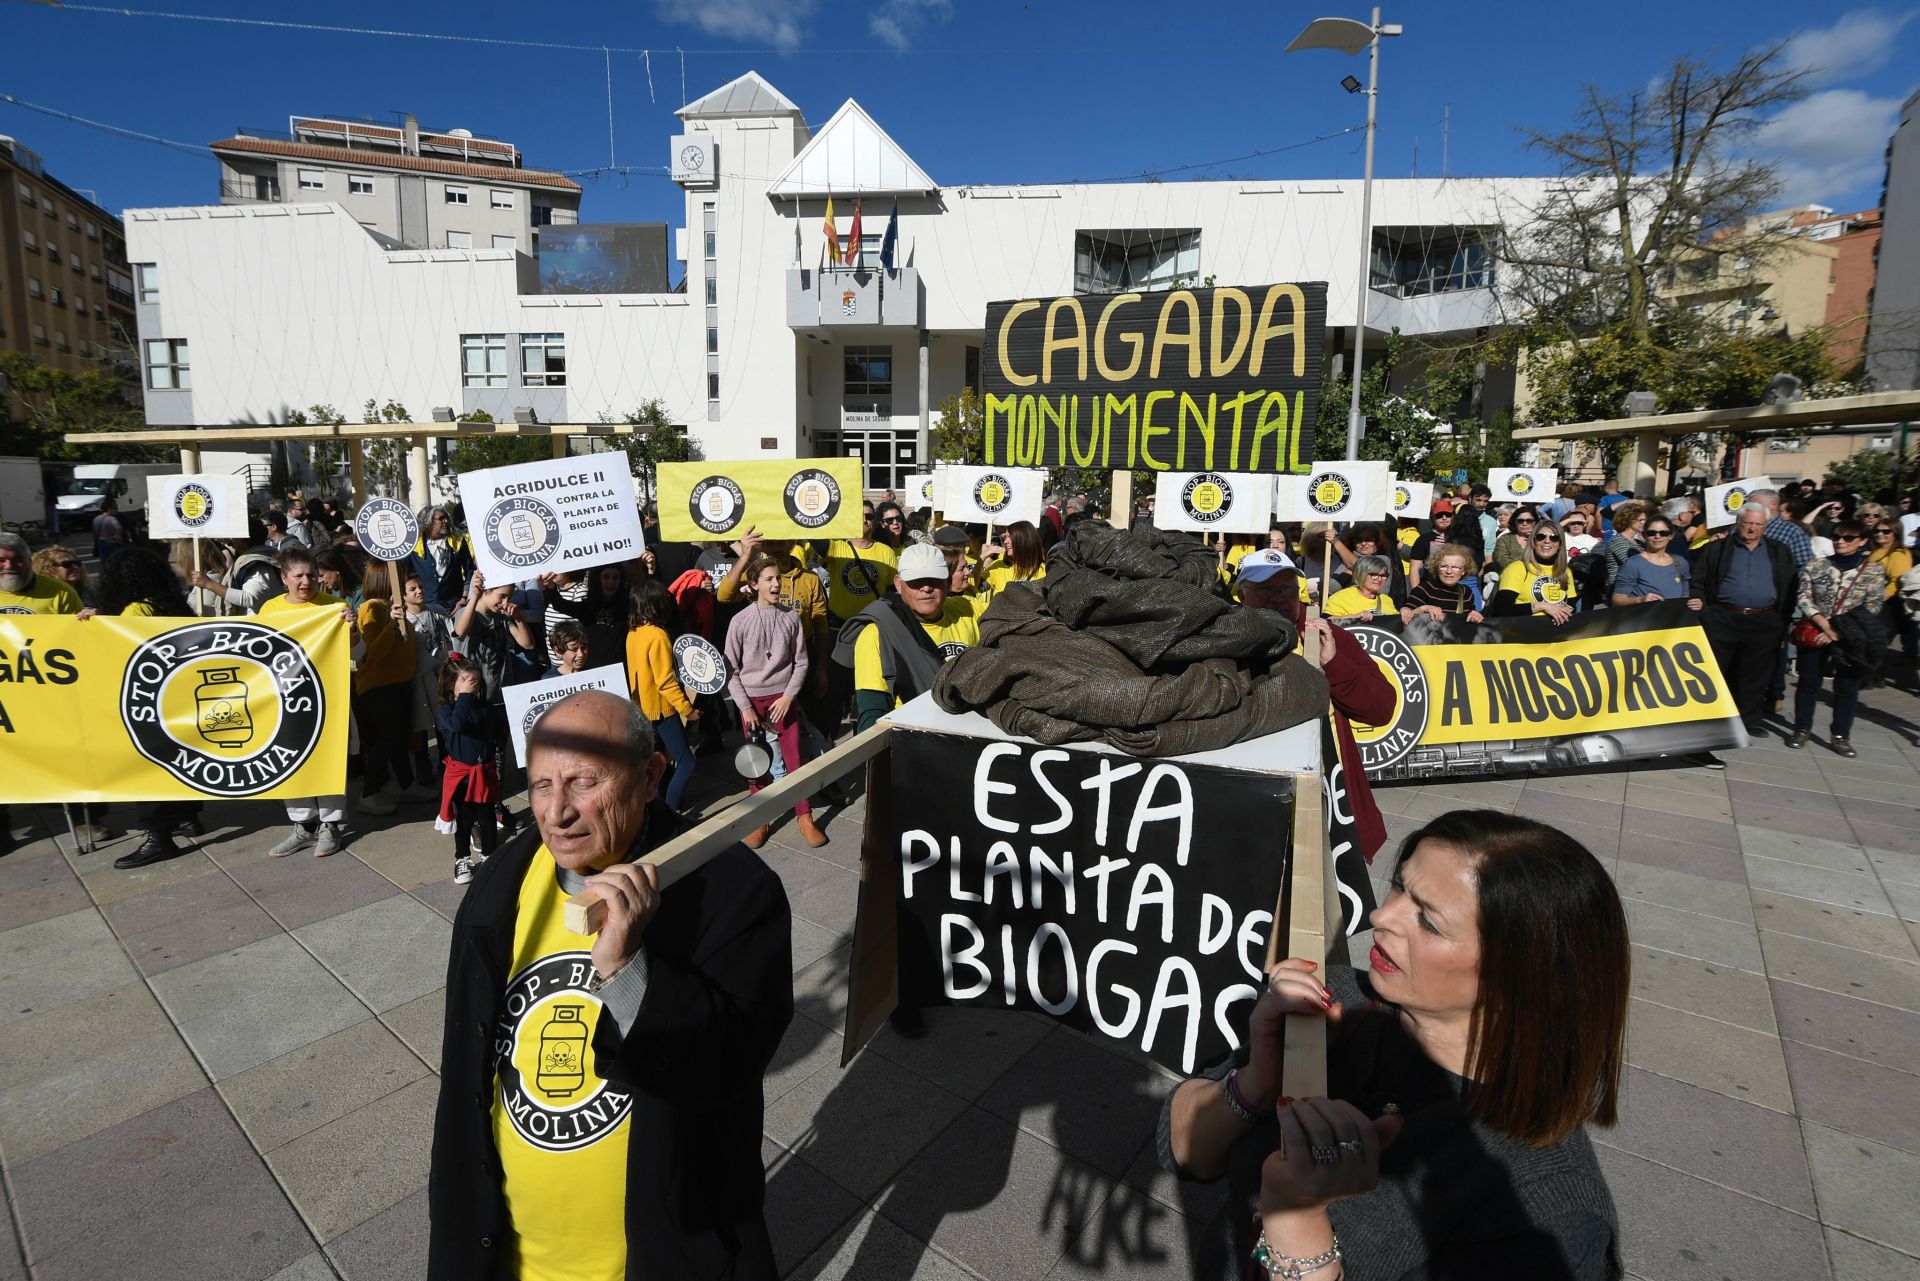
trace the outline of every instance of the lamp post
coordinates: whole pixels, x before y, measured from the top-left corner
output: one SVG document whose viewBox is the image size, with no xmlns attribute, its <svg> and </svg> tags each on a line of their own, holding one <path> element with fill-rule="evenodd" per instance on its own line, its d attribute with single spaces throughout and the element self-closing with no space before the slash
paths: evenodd
<svg viewBox="0 0 1920 1281">
<path fill-rule="evenodd" d="M 1360 259 L 1351 398 L 1347 437 L 1347 458 L 1357 459 L 1363 424 L 1361 409 L 1361 376 L 1364 353 L 1364 335 L 1371 276 L 1371 190 L 1375 146 L 1379 43 L 1381 37 L 1402 35 L 1402 24 L 1382 24 L 1378 6 L 1372 8 L 1370 24 L 1347 18 L 1327 17 L 1314 20 L 1286 49 L 1286 53 L 1314 49 L 1335 49 L 1353 56 L 1365 49 L 1369 54 L 1369 78 L 1364 91 L 1350 74 L 1342 82 L 1349 92 L 1364 92 L 1367 96 L 1367 119 L 1359 255 Z"/>
</svg>

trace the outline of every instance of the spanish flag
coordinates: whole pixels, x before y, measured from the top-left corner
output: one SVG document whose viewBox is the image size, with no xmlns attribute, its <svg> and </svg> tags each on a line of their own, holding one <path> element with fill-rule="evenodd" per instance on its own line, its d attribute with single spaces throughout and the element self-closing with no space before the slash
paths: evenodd
<svg viewBox="0 0 1920 1281">
<path fill-rule="evenodd" d="M 826 207 L 823 230 L 827 246 L 826 250 L 828 261 L 837 265 L 842 261 L 840 243 L 835 223 L 832 197 L 828 197 Z"/>
</svg>

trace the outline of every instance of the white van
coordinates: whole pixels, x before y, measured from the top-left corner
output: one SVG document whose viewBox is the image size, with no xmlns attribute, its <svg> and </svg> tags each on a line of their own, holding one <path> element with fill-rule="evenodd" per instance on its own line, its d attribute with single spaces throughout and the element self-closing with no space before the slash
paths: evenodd
<svg viewBox="0 0 1920 1281">
<path fill-rule="evenodd" d="M 178 474 L 179 464 L 81 464 L 74 467 L 73 476 L 56 500 L 63 530 L 88 526 L 101 511 L 108 496 L 114 498 L 122 514 L 130 517 L 138 528 L 145 529 L 149 477 Z"/>
</svg>

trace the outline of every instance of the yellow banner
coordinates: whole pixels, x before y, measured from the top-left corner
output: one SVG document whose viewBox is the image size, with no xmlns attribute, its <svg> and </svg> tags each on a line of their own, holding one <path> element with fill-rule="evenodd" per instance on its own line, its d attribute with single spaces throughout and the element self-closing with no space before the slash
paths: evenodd
<svg viewBox="0 0 1920 1281">
<path fill-rule="evenodd" d="M 862 461 L 856 457 L 665 463 L 658 466 L 657 485 L 661 540 L 673 542 L 697 542 L 735 539 L 751 527 L 764 536 L 777 539 L 854 538 L 862 536 Z"/>
<path fill-rule="evenodd" d="M 205 619 L 0 615 L 0 802 L 25 803 L 304 797 L 344 792 L 351 685 L 348 627 L 335 610 L 313 609 L 273 615 L 273 625 L 256 618 Z"/>
</svg>

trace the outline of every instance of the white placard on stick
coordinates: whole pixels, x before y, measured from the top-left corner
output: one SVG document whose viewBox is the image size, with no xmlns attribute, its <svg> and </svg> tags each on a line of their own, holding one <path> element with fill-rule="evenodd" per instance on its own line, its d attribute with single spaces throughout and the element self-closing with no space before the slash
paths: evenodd
<svg viewBox="0 0 1920 1281">
<path fill-rule="evenodd" d="M 1157 528 L 1207 533 L 1211 532 L 1264 533 L 1270 528 L 1275 477 L 1271 474 L 1201 471 L 1157 473 L 1154 522 Z"/>
<path fill-rule="evenodd" d="M 623 453 L 611 452 L 539 461 L 460 474 L 459 488 L 475 562 L 492 586 L 533 579 L 542 574 L 577 567 L 623 562 L 639 555 L 644 544 L 634 487 Z"/>
<path fill-rule="evenodd" d="M 417 517 L 401 502 L 391 498 L 377 497 L 367 501 L 355 515 L 354 528 L 356 538 L 369 556 L 387 563 L 409 558 L 419 540 L 420 534 Z"/>
<path fill-rule="evenodd" d="M 908 475 L 900 497 L 902 505 L 909 510 L 931 509 L 938 506 L 939 496 L 937 485 L 938 475 L 934 473 Z"/>
<path fill-rule="evenodd" d="M 585 690 L 604 690 L 624 698 L 628 696 L 624 665 L 610 664 L 581 672 L 518 685 L 505 686 L 501 691 L 508 720 L 516 761 L 524 768 L 527 760 L 527 738 L 539 718 L 554 705 L 572 694 Z"/>
<path fill-rule="evenodd" d="M 1774 488 L 1769 476 L 1756 476 L 1709 488 L 1704 492 L 1705 521 L 1707 528 L 1719 528 L 1736 523 L 1739 511 L 1747 502 L 1753 491 Z"/>
<path fill-rule="evenodd" d="M 944 469 L 941 512 L 948 521 L 989 524 L 1001 528 L 1022 520 L 1037 524 L 1042 514 L 1046 473 L 1042 469 L 987 466 L 955 466 Z"/>
<path fill-rule="evenodd" d="M 1539 503 L 1553 500 L 1558 496 L 1559 468 L 1491 468 L 1489 472 L 1488 486 L 1492 493 L 1492 502 Z"/>
<path fill-rule="evenodd" d="M 1393 481 L 1392 496 L 1389 503 L 1389 512 L 1397 518 L 1409 520 L 1422 520 L 1430 518 L 1434 494 L 1433 483 L 1404 480 L 1397 477 Z"/>
<path fill-rule="evenodd" d="M 249 531 L 246 482 L 242 474 L 192 474 L 153 476 L 149 481 L 148 521 L 151 536 L 173 538 L 247 537 Z"/>
<path fill-rule="evenodd" d="M 1392 465 L 1386 461 L 1370 462 L 1342 460 L 1317 463 L 1306 476 L 1280 476 L 1276 487 L 1275 514 L 1281 522 L 1349 522 L 1379 518 L 1387 512 Z"/>
</svg>

